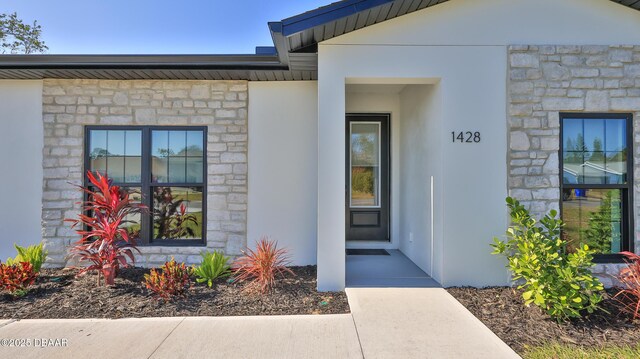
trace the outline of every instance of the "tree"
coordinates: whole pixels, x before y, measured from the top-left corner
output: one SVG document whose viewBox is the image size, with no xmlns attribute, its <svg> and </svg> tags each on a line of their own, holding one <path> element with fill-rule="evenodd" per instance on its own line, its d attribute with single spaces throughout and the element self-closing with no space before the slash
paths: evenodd
<svg viewBox="0 0 640 359">
<path fill-rule="evenodd" d="M 584 141 L 584 137 L 580 132 L 576 137 L 575 148 L 576 146 L 576 151 L 584 152 L 588 152 L 588 148 L 585 143 Z"/>
<path fill-rule="evenodd" d="M 42 32 L 42 27 L 35 21 L 31 24 L 25 24 L 22 19 L 18 18 L 17 13 L 9 14 L 0 14 L 0 53 L 20 54 L 19 53 L 25 54 L 42 53 L 49 49 L 41 38 Z"/>
<path fill-rule="evenodd" d="M 584 152 L 588 152 L 588 148 L 585 143 L 583 135 L 580 133 L 578 133 L 575 139 L 575 141 L 570 138 L 567 141 L 565 151 L 567 154 L 565 161 L 568 163 L 583 163 L 583 158 Z"/>
<path fill-rule="evenodd" d="M 593 142 L 593 149 L 592 154 L 590 158 L 590 161 L 595 162 L 602 162 L 604 159 L 604 157 L 602 145 L 602 141 L 600 138 L 596 137 Z"/>
<path fill-rule="evenodd" d="M 614 194 L 618 195 L 618 190 L 610 190 L 606 192 L 601 204 L 598 209 L 590 214 L 588 226 L 583 233 L 586 245 L 587 244 L 598 253 L 611 253 L 611 246 L 614 235 L 614 225 L 618 223 L 620 219 L 619 204 L 614 199 Z"/>
</svg>

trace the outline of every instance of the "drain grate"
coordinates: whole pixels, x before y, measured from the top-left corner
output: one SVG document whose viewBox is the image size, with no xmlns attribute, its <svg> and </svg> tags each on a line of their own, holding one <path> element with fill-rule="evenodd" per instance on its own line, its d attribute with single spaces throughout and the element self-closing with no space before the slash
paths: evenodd
<svg viewBox="0 0 640 359">
<path fill-rule="evenodd" d="M 382 249 L 346 249 L 346 254 L 349 255 L 390 255 L 386 250 Z"/>
</svg>

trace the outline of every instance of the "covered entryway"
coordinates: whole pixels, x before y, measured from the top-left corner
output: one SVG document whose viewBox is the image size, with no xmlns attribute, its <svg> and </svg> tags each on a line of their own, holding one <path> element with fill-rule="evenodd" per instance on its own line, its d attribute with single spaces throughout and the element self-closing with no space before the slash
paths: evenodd
<svg viewBox="0 0 640 359">
<path fill-rule="evenodd" d="M 439 127 L 439 85 L 435 83 L 361 83 L 357 80 L 345 85 L 346 112 L 345 181 L 345 283 L 347 287 L 432 287 L 440 285 L 429 276 L 433 271 L 435 241 L 440 226 L 433 211 L 438 191 L 434 186 L 440 170 Z"/>
</svg>

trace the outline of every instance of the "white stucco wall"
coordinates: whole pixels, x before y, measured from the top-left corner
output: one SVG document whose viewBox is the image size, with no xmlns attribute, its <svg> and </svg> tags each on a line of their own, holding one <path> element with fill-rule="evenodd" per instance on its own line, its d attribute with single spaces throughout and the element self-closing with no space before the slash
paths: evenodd
<svg viewBox="0 0 640 359">
<path fill-rule="evenodd" d="M 288 248 L 294 265 L 316 264 L 317 184 L 317 84 L 314 80 L 306 82 L 249 82 L 248 206 L 248 245 L 252 246 L 261 236 L 266 235 L 278 241 L 280 247 Z"/>
<path fill-rule="evenodd" d="M 440 89 L 438 84 L 434 85 L 410 85 L 404 88 L 400 95 L 402 118 L 400 122 L 400 166 L 402 170 L 400 176 L 400 250 L 424 271 L 438 281 L 442 281 L 442 217 L 440 211 L 433 211 L 432 208 L 442 208 L 442 164 L 441 137 L 442 117 L 440 113 Z"/>
<path fill-rule="evenodd" d="M 507 44 L 640 44 L 640 12 L 603 0 L 453 0 L 448 2 L 341 36 L 319 44 L 319 121 L 318 268 L 320 289 L 340 289 L 344 287 L 344 152 L 341 135 L 344 130 L 345 84 L 364 79 L 370 83 L 382 82 L 409 83 L 418 79 L 436 79 L 440 84 L 442 126 L 440 130 L 442 173 L 434 182 L 443 184 L 439 192 L 443 202 L 433 210 L 442 215 L 442 261 L 440 281 L 444 286 L 463 285 L 483 286 L 507 284 L 509 278 L 503 262 L 490 254 L 489 244 L 493 236 L 502 234 L 508 223 L 503 197 L 507 195 L 507 176 L 506 155 L 507 147 L 506 121 Z M 451 143 L 451 131 L 480 131 L 483 142 L 476 144 Z"/>
<path fill-rule="evenodd" d="M 0 209 L 0 260 L 15 256 L 14 243 L 25 245 L 38 244 L 41 240 L 42 178 L 43 171 L 42 160 L 43 138 L 42 109 L 42 81 L 8 80 L 0 80 L 0 167 L 2 174 L 0 184 L 0 198 L 2 202 Z"/>
<path fill-rule="evenodd" d="M 454 45 L 463 46 L 525 44 L 588 45 L 599 44 L 637 44 L 640 40 L 640 11 L 606 0 L 451 0 L 444 3 L 349 33 L 322 43 L 324 45 L 334 44 L 373 45 L 413 45 L 417 46 L 434 45 Z"/>
<path fill-rule="evenodd" d="M 443 126 L 439 135 L 443 141 L 442 154 L 443 171 L 441 178 L 433 178 L 436 183 L 443 182 L 443 193 L 436 194 L 445 198 L 443 207 L 433 209 L 443 214 L 444 262 L 447 263 L 447 252 L 462 248 L 475 256 L 464 273 L 454 273 L 445 265 L 441 282 L 445 284 L 459 284 L 482 285 L 487 283 L 504 284 L 507 277 L 502 264 L 490 256 L 486 239 L 502 232 L 507 224 L 503 203 L 506 193 L 506 126 L 505 122 L 506 58 L 502 47 L 431 47 L 345 46 L 322 45 L 320 49 L 319 112 L 320 140 L 319 187 L 319 247 L 332 253 L 328 262 L 323 265 L 323 252 L 319 252 L 319 287 L 325 289 L 338 289 L 344 286 L 344 271 L 337 273 L 345 257 L 337 248 L 344 248 L 344 212 L 339 211 L 344 202 L 342 190 L 344 183 L 344 149 L 340 148 L 334 133 L 343 133 L 344 102 L 344 83 L 359 78 L 391 78 L 397 81 L 413 78 L 440 79 Z M 485 136 L 482 143 L 473 145 L 445 143 L 447 132 L 454 131 L 480 131 Z"/>
</svg>

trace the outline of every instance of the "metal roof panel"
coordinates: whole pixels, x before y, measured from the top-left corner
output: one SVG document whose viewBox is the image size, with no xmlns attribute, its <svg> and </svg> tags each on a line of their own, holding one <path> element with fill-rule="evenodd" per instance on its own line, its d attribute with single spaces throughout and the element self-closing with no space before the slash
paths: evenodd
<svg viewBox="0 0 640 359">
<path fill-rule="evenodd" d="M 268 23 L 275 47 L 256 47 L 256 54 L 238 55 L 0 55 L 0 79 L 21 78 L 29 79 L 50 77 L 61 78 L 152 79 L 184 78 L 191 79 L 243 79 L 248 80 L 317 79 L 317 43 L 409 13 L 440 4 L 450 0 L 343 0 L 287 18 L 281 21 Z M 609 0 L 617 3 L 640 11 L 640 0 Z"/>
</svg>

